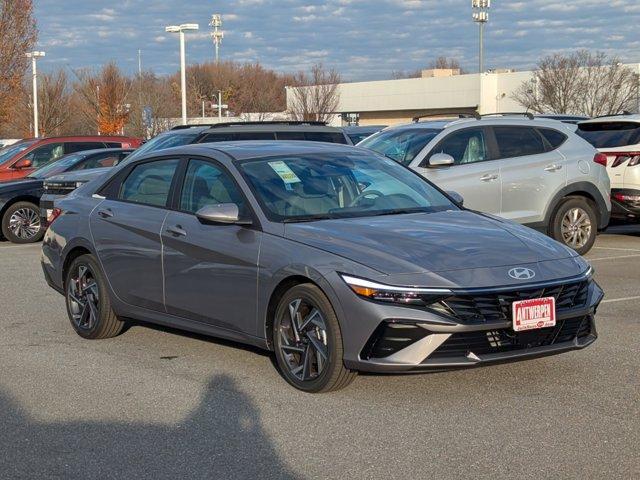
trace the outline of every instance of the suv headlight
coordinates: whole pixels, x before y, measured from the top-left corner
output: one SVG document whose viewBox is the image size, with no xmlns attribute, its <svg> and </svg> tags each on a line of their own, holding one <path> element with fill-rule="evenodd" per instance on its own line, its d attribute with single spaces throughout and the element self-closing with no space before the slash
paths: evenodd
<svg viewBox="0 0 640 480">
<path fill-rule="evenodd" d="M 449 296 L 453 293 L 450 289 L 442 288 L 408 287 L 388 285 L 356 277 L 340 274 L 341 277 L 354 293 L 361 297 L 371 300 L 390 303 L 397 303 L 406 305 L 421 306 L 431 305 L 439 300 Z"/>
</svg>

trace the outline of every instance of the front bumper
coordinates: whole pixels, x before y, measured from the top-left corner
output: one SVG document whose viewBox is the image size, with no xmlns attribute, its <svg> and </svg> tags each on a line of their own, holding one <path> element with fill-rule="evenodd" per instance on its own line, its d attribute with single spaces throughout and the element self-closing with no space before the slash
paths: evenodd
<svg viewBox="0 0 640 480">
<path fill-rule="evenodd" d="M 403 373 L 437 371 L 464 368 L 536 358 L 584 348 L 592 344 L 596 339 L 595 312 L 604 295 L 599 286 L 593 280 L 586 280 L 583 293 L 584 301 L 578 305 L 558 309 L 556 327 L 517 333 L 513 330 L 510 314 L 505 314 L 501 320 L 480 321 L 452 319 L 433 314 L 431 319 L 418 319 L 415 309 L 404 307 L 386 307 L 392 309 L 392 315 L 382 318 L 354 359 L 345 354 L 345 365 L 353 370 L 387 373 Z M 541 289 L 533 296 L 544 296 L 553 291 L 552 287 Z M 398 316 L 399 310 L 409 310 L 404 318 Z"/>
<path fill-rule="evenodd" d="M 612 205 L 612 210 L 611 217 L 620 220 L 634 221 L 635 222 L 640 221 L 640 201 L 629 201 L 616 198 L 616 194 L 635 196 L 640 196 L 640 190 L 634 189 L 612 189 L 611 193 Z"/>
</svg>

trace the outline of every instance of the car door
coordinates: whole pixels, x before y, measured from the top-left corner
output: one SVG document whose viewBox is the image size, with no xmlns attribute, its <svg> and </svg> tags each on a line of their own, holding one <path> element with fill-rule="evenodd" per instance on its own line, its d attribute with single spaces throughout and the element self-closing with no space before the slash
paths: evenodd
<svg viewBox="0 0 640 480">
<path fill-rule="evenodd" d="M 164 220 L 168 213 L 167 206 L 174 176 L 180 159 L 164 158 L 134 164 L 117 176 L 107 188 L 105 193 L 106 199 L 92 212 L 90 220 L 91 230 L 96 251 L 112 287 L 119 299 L 131 305 L 164 312 L 161 247 L 160 234 Z"/>
<path fill-rule="evenodd" d="M 258 258 L 262 232 L 253 227 L 228 224 L 207 224 L 200 221 L 194 214 L 204 206 L 225 203 L 237 203 L 241 211 L 248 215 L 248 204 L 231 176 L 221 165 L 209 160 L 191 159 L 188 164 L 181 187 L 176 194 L 176 210 L 168 213 L 162 233 L 166 307 L 168 313 L 251 335 L 256 335 L 256 309 Z"/>
<path fill-rule="evenodd" d="M 464 197 L 465 205 L 469 208 L 492 214 L 499 214 L 501 209 L 500 162 L 495 160 L 495 147 L 489 130 L 485 127 L 471 127 L 454 131 L 442 139 L 427 155 L 417 170 L 425 177 L 445 191 L 455 191 Z M 454 160 L 454 165 L 443 167 L 429 167 L 429 158 L 438 152 L 450 155 Z"/>
<path fill-rule="evenodd" d="M 493 126 L 501 163 L 502 191 L 502 209 L 500 215 L 505 218 L 525 224 L 537 223 L 544 220 L 546 207 L 552 197 L 566 185 L 567 177 L 566 159 L 546 139 L 540 130 L 531 126 L 517 126 Z"/>
</svg>

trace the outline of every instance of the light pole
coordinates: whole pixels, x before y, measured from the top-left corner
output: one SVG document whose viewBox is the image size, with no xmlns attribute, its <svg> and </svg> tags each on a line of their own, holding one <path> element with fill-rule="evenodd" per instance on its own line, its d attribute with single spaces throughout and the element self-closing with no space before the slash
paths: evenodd
<svg viewBox="0 0 640 480">
<path fill-rule="evenodd" d="M 185 31 L 194 31 L 199 29 L 199 24 L 182 24 L 177 26 L 166 26 L 165 31 L 169 33 L 178 33 L 180 40 L 180 53 L 181 75 L 182 114 L 182 124 L 187 125 L 187 105 L 186 98 L 187 94 L 186 89 L 186 71 L 185 48 Z"/>
<path fill-rule="evenodd" d="M 211 108 L 217 108 L 218 110 L 218 117 L 220 123 L 222 120 L 222 110 L 224 109 L 228 109 L 228 105 L 227 104 L 223 104 L 222 91 L 218 89 L 218 95 L 217 104 L 213 104 Z"/>
<path fill-rule="evenodd" d="M 479 27 L 479 72 L 481 75 L 484 71 L 484 27 L 489 19 L 489 12 L 491 1 L 489 0 L 472 0 L 472 5 L 473 13 L 472 15 L 474 22 L 478 23 Z"/>
<path fill-rule="evenodd" d="M 35 138 L 39 137 L 39 123 L 38 100 L 37 77 L 37 58 L 45 57 L 45 52 L 39 51 L 34 51 L 25 54 L 26 57 L 31 58 L 32 62 L 32 72 L 33 94 L 33 116 L 34 136 Z"/>
<path fill-rule="evenodd" d="M 224 37 L 224 32 L 221 30 L 222 26 L 222 16 L 219 14 L 214 14 L 211 21 L 209 25 L 215 30 L 211 34 L 215 47 L 215 62 L 219 64 L 219 52 L 220 46 Z"/>
</svg>

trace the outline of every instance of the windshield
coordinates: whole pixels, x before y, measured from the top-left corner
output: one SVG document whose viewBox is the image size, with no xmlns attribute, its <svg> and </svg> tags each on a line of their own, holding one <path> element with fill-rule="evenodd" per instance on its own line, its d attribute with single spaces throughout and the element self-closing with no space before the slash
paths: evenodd
<svg viewBox="0 0 640 480">
<path fill-rule="evenodd" d="M 49 163 L 30 174 L 29 178 L 43 179 L 67 171 L 73 167 L 84 158 L 84 155 L 78 154 L 71 154 L 63 157 L 56 161 Z"/>
<path fill-rule="evenodd" d="M 441 130 L 430 128 L 409 128 L 407 129 L 393 129 L 380 132 L 362 141 L 358 146 L 370 149 L 386 156 L 396 161 L 408 166 L 411 162 L 420 152 Z"/>
<path fill-rule="evenodd" d="M 271 221 L 286 222 L 306 221 L 333 218 L 359 217 L 420 212 L 431 212 L 458 209 L 451 201 L 425 180 L 391 160 L 377 155 L 355 154 L 320 154 L 301 156 L 290 156 L 246 161 L 240 164 L 240 169 L 250 185 L 267 216 Z"/>
<path fill-rule="evenodd" d="M 22 142 L 5 147 L 0 150 L 0 164 L 4 163 L 5 161 L 9 160 L 19 153 L 25 150 L 35 143 L 35 141 L 30 141 L 26 142 Z"/>
<path fill-rule="evenodd" d="M 198 136 L 198 132 L 186 133 L 166 132 L 155 137 L 137 149 L 122 162 L 124 164 L 136 159 L 145 154 L 164 149 L 186 145 L 191 143 Z"/>
<path fill-rule="evenodd" d="M 631 122 L 604 122 L 600 123 L 585 123 L 580 125 L 576 133 L 596 148 L 612 148 L 633 145 L 640 143 L 640 124 Z"/>
</svg>

